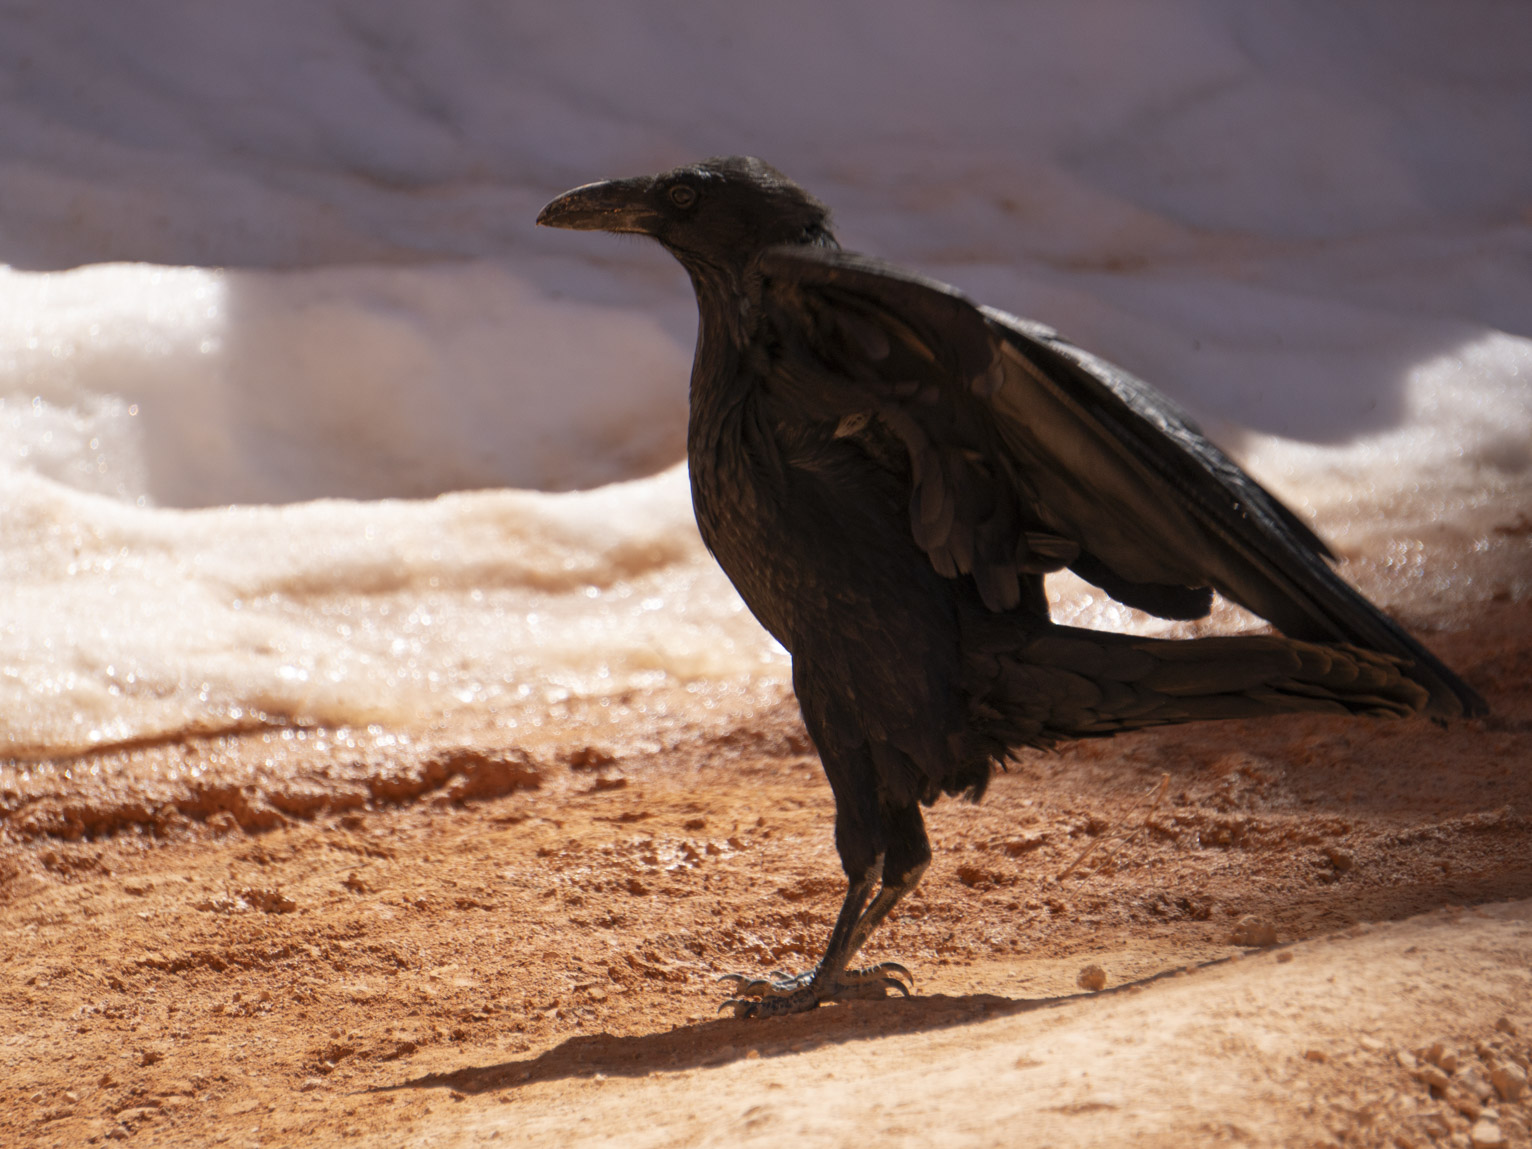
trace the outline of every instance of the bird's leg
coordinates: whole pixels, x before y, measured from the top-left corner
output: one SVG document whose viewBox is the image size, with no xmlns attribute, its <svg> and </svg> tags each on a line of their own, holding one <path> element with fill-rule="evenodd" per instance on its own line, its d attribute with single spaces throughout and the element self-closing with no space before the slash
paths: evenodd
<svg viewBox="0 0 1532 1149">
<path fill-rule="evenodd" d="M 738 1017 L 760 1017 L 807 1011 L 826 1001 L 842 1001 L 857 998 L 881 998 L 894 989 L 907 996 L 909 973 L 903 966 L 892 962 L 857 970 L 846 970 L 846 965 L 871 932 L 915 881 L 895 886 L 885 882 L 869 901 L 874 886 L 878 883 L 883 860 L 881 855 L 867 872 L 852 881 L 821 960 L 815 968 L 793 977 L 775 971 L 770 979 L 754 979 L 735 973 L 719 979 L 734 982 L 733 992 L 741 996 L 726 1001 L 722 1008 L 732 1008 Z M 746 995 L 760 1000 L 743 1000 Z"/>
<path fill-rule="evenodd" d="M 917 886 L 928 864 L 923 861 L 896 880 L 887 880 L 882 883 L 876 895 L 857 919 L 847 945 L 845 961 L 850 960 L 901 899 Z M 896 963 L 882 963 L 869 969 L 843 971 L 843 978 L 856 978 L 886 970 L 897 972 L 914 982 L 908 971 Z"/>
<path fill-rule="evenodd" d="M 888 848 L 881 859 L 881 885 L 876 895 L 857 918 L 847 941 L 842 963 L 848 963 L 901 899 L 917 886 L 930 860 L 930 850 L 919 808 L 912 806 L 900 808 L 883 807 L 882 815 L 888 834 Z M 870 996 L 883 996 L 891 978 L 901 993 L 908 994 L 913 985 L 913 977 L 905 967 L 895 962 L 888 962 L 853 971 L 842 968 L 839 979 L 843 986 L 867 985 L 873 992 Z M 854 996 L 843 991 L 840 996 Z"/>
<path fill-rule="evenodd" d="M 849 877 L 847 891 L 821 961 L 815 968 L 795 976 L 776 971 L 767 979 L 750 978 L 741 974 L 726 974 L 719 981 L 733 981 L 735 994 L 757 996 L 769 999 L 784 999 L 806 992 L 827 968 L 843 969 L 853 950 L 848 947 L 871 896 L 881 877 L 883 858 L 881 854 L 861 873 Z M 759 1014 L 739 1008 L 755 1004 L 731 999 L 723 1005 L 735 1007 L 737 1016 L 755 1016 Z M 815 998 L 797 1008 L 811 1008 L 819 1002 Z M 796 1012 L 795 1008 L 771 1012 Z"/>
<path fill-rule="evenodd" d="M 751 979 L 733 973 L 720 980 L 734 980 L 736 997 L 723 1004 L 739 1017 L 762 1017 L 807 1011 L 824 1002 L 883 997 L 895 990 L 907 997 L 914 982 L 908 970 L 896 961 L 853 970 L 847 969 L 848 963 L 902 897 L 916 887 L 930 859 L 929 849 L 918 807 L 894 818 L 900 831 L 890 843 L 889 849 L 859 874 L 850 878 L 848 891 L 820 962 L 814 969 L 792 978 L 773 973 L 773 979 Z M 878 885 L 877 893 L 868 900 L 874 885 Z M 755 1001 L 742 1000 L 744 996 L 757 997 Z"/>
</svg>

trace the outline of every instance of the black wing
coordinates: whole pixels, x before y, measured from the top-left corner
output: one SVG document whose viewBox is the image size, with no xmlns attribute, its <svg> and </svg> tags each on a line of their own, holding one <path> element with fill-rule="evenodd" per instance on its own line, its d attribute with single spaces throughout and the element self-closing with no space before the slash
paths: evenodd
<svg viewBox="0 0 1532 1149">
<path fill-rule="evenodd" d="M 971 574 L 990 610 L 1009 610 L 1019 602 L 1018 576 L 1068 567 L 1119 600 L 1167 618 L 1196 618 L 1208 613 L 1213 588 L 1296 639 L 1350 643 L 1407 659 L 1431 692 L 1435 714 L 1483 713 L 1483 700 L 1398 626 L 1332 573 L 1328 549 L 1307 526 L 1211 443 L 1177 406 L 1135 377 L 1066 341 L 1049 328 L 971 303 L 953 288 L 865 257 L 824 248 L 783 247 L 759 258 L 762 304 L 783 354 L 823 369 L 789 374 L 782 405 L 810 418 L 839 419 L 837 434 L 856 435 L 874 418 L 901 440 L 909 453 L 911 531 L 938 571 L 952 578 Z"/>
</svg>

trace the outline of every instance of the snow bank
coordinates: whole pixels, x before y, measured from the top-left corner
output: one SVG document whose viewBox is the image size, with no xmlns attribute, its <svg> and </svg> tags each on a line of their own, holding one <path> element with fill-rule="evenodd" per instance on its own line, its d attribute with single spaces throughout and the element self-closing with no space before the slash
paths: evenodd
<svg viewBox="0 0 1532 1149">
<path fill-rule="evenodd" d="M 59 5 L 0 13 L 0 262 L 0 527 L 0 713 L 11 752 L 33 755 L 268 718 L 313 722 L 420 721 L 466 706 L 509 719 L 551 689 L 600 694 L 655 680 L 717 681 L 785 666 L 699 547 L 678 468 L 638 482 L 680 459 L 693 317 L 686 279 L 654 245 L 532 228 L 537 207 L 564 186 L 729 151 L 764 155 L 833 205 L 845 243 L 954 281 L 982 301 L 1044 320 L 1163 387 L 1340 543 L 1366 589 L 1407 611 L 1526 592 L 1532 385 L 1532 155 L 1532 11 L 1506 4 L 1215 5 L 1185 2 L 727 5 L 574 3 L 543 10 L 479 0 L 272 3 L 235 11 L 150 0 L 131 6 Z M 1136 621 L 1082 588 L 1059 589 L 1059 616 L 1109 626 Z"/>
</svg>

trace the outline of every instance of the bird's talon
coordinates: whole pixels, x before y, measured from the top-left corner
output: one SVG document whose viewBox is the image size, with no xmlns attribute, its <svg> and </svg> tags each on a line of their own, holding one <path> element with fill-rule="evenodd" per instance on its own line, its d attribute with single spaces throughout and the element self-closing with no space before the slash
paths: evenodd
<svg viewBox="0 0 1532 1149">
<path fill-rule="evenodd" d="M 895 979 L 907 986 L 907 993 L 914 991 L 915 980 L 912 973 L 900 963 L 890 961 L 881 963 L 872 967 L 865 972 Z"/>
<path fill-rule="evenodd" d="M 844 971 L 840 979 L 843 984 L 855 985 L 896 986 L 904 996 L 912 996 L 914 989 L 914 978 L 910 971 L 898 962 L 885 962 L 877 965 L 861 969 Z"/>
<path fill-rule="evenodd" d="M 720 1012 L 732 1009 L 735 1018 L 764 1018 L 811 1010 L 824 1003 L 883 999 L 896 992 L 905 998 L 913 995 L 914 977 L 906 967 L 896 962 L 886 962 L 860 969 L 846 970 L 831 979 L 818 968 L 793 976 L 777 969 L 764 979 L 737 973 L 722 975 L 716 980 L 732 984 L 733 995 L 720 1006 Z"/>
</svg>

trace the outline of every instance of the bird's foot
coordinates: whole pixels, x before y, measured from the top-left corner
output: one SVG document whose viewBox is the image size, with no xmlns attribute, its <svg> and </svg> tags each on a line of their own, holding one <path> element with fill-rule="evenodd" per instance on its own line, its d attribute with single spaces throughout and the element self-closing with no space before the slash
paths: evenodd
<svg viewBox="0 0 1532 1149">
<path fill-rule="evenodd" d="M 719 1011 L 732 1010 L 735 1017 L 769 1017 L 809 1011 L 823 1003 L 885 998 L 892 990 L 909 997 L 913 988 L 913 975 L 903 966 L 894 962 L 885 962 L 872 967 L 841 971 L 837 974 L 822 973 L 817 969 L 793 976 L 775 970 L 767 979 L 751 978 L 741 974 L 726 974 L 719 978 L 719 982 L 733 982 L 734 996 L 722 1003 Z"/>
</svg>

